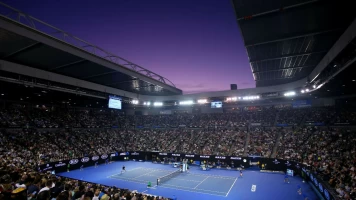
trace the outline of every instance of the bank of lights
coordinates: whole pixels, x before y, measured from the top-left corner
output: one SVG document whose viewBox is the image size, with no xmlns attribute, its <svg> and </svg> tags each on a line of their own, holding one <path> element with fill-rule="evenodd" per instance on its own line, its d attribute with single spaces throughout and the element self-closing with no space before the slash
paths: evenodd
<svg viewBox="0 0 356 200">
<path fill-rule="evenodd" d="M 301 93 L 309 92 L 309 89 L 307 89 L 303 90 L 305 89 L 301 90 Z"/>
<path fill-rule="evenodd" d="M 179 102 L 179 105 L 190 105 L 194 104 L 194 101 L 190 100 L 191 101 L 183 101 Z"/>
<path fill-rule="evenodd" d="M 289 92 L 284 93 L 284 96 L 289 97 L 290 96 L 294 96 L 297 94 L 293 91 Z"/>
<path fill-rule="evenodd" d="M 135 105 L 139 104 L 139 101 L 137 100 L 132 100 L 132 104 L 136 104 Z"/>
<path fill-rule="evenodd" d="M 260 99 L 260 96 L 246 96 L 241 98 L 244 100 L 255 100 Z"/>
<path fill-rule="evenodd" d="M 203 104 L 208 103 L 208 100 L 206 99 L 201 99 L 197 100 L 198 105 L 199 104 Z"/>
<path fill-rule="evenodd" d="M 144 102 L 143 105 L 150 106 L 152 104 L 149 102 Z"/>
<path fill-rule="evenodd" d="M 230 97 L 225 100 L 227 101 L 229 102 L 230 101 L 237 101 L 238 98 L 236 97 Z"/>
<path fill-rule="evenodd" d="M 157 106 L 158 107 L 159 106 L 163 106 L 163 102 L 155 102 L 154 101 L 153 106 Z"/>
</svg>

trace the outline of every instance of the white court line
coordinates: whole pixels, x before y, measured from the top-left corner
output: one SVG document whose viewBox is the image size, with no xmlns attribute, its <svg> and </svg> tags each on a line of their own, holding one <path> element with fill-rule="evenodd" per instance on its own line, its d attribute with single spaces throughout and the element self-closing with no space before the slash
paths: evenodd
<svg viewBox="0 0 356 200">
<path fill-rule="evenodd" d="M 137 179 L 138 178 L 152 173 L 157 171 L 159 170 L 153 170 L 145 174 L 132 178 L 133 179 Z"/>
<path fill-rule="evenodd" d="M 187 191 L 196 192 L 196 190 L 206 191 L 208 192 L 219 193 L 226 194 L 226 192 L 216 191 L 211 190 L 197 189 L 193 189 L 189 187 L 178 186 L 176 185 L 169 184 L 163 183 L 163 185 L 173 186 L 170 188 L 175 189 L 177 188 L 175 187 L 187 189 L 192 189 Z M 161 187 L 163 186 L 158 186 Z"/>
<path fill-rule="evenodd" d="M 208 176 L 197 185 L 192 189 L 195 189 L 200 185 L 206 180 L 210 177 Z"/>
<path fill-rule="evenodd" d="M 181 180 L 191 182 L 202 182 L 200 180 L 196 180 L 184 179 L 176 178 L 172 178 L 170 179 Z M 150 174 L 146 175 L 146 176 L 157 177 L 156 175 L 148 175 Z"/>
<path fill-rule="evenodd" d="M 225 176 L 213 175 L 209 175 L 209 177 L 214 178 L 226 179 L 231 180 L 235 180 L 235 178 L 233 177 Z M 208 175 L 196 173 L 189 173 L 189 175 L 198 176 L 202 176 L 206 177 Z"/>
<path fill-rule="evenodd" d="M 129 169 L 131 170 L 126 170 L 126 172 L 133 171 L 143 168 L 141 167 L 136 167 L 138 168 Z M 114 174 L 107 177 L 108 178 L 112 178 L 110 177 L 115 176 L 120 174 L 122 173 L 116 173 L 118 174 Z"/>
<path fill-rule="evenodd" d="M 226 193 L 226 198 L 233 187 L 237 179 L 238 178 L 236 178 L 229 190 L 227 194 Z"/>
<path fill-rule="evenodd" d="M 221 195 L 215 194 L 206 193 L 202 192 L 189 190 L 181 189 L 174 187 L 168 187 L 160 186 L 158 187 L 165 188 L 173 189 L 177 190 L 189 192 L 202 194 L 214 196 L 220 196 L 225 197 L 225 195 Z"/>
</svg>

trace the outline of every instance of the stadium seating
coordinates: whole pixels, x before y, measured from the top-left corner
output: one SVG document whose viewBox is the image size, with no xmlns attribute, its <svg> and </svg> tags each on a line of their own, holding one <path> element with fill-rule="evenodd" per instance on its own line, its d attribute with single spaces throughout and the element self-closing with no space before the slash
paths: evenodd
<svg viewBox="0 0 356 200">
<path fill-rule="evenodd" d="M 236 156 L 257 155 L 265 157 L 278 158 L 299 162 L 308 165 L 335 189 L 340 196 L 351 195 L 355 198 L 356 186 L 356 174 L 355 170 L 356 156 L 356 135 L 349 126 L 338 127 L 337 124 L 354 124 L 356 113 L 349 110 L 337 110 L 333 107 L 293 109 L 289 107 L 262 108 L 254 111 L 242 111 L 237 113 L 211 114 L 182 114 L 147 116 L 124 116 L 110 110 L 81 109 L 73 110 L 37 107 L 29 108 L 23 105 L 12 105 L 0 110 L 0 165 L 2 190 L 14 190 L 13 186 L 5 187 L 9 180 L 21 182 L 28 181 L 32 184 L 38 184 L 42 189 L 49 181 L 64 183 L 73 188 L 78 180 L 60 180 L 48 175 L 35 172 L 36 166 L 50 162 L 59 161 L 89 155 L 97 155 L 120 151 L 148 151 L 171 152 L 207 155 Z M 74 195 L 84 195 L 92 197 L 102 191 L 103 187 L 97 186 L 85 192 L 80 188 L 92 183 L 80 182 L 79 193 Z M 122 196 L 135 195 L 131 191 L 112 188 L 104 193 Z M 114 129 L 110 127 L 119 127 Z"/>
</svg>

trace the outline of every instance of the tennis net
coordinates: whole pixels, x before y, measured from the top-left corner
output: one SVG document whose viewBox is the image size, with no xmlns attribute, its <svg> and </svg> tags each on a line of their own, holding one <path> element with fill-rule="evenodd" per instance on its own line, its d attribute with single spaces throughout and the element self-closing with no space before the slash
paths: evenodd
<svg viewBox="0 0 356 200">
<path fill-rule="evenodd" d="M 169 174 L 158 178 L 157 181 L 157 185 L 159 185 L 167 181 L 172 178 L 173 178 L 177 176 L 181 173 L 181 170 L 176 170 L 178 171 L 175 171 Z"/>
</svg>

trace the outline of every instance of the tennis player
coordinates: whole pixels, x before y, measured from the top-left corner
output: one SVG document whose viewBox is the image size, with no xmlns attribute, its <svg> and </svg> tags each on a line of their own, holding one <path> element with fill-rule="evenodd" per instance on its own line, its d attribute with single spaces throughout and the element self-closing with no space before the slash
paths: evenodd
<svg viewBox="0 0 356 200">
<path fill-rule="evenodd" d="M 297 191 L 299 195 L 302 195 L 302 189 L 300 185 L 297 186 Z"/>
<path fill-rule="evenodd" d="M 82 171 L 84 166 L 82 165 L 81 164 L 80 171 Z"/>
<path fill-rule="evenodd" d="M 123 165 L 122 169 L 121 174 L 124 172 L 126 172 L 125 166 Z"/>
<path fill-rule="evenodd" d="M 95 168 L 99 167 L 98 166 L 98 162 L 95 163 Z"/>
<path fill-rule="evenodd" d="M 285 174 L 284 182 L 290 183 L 288 174 Z"/>
<path fill-rule="evenodd" d="M 243 173 L 241 169 L 240 171 L 240 177 L 242 178 L 243 177 Z"/>
</svg>

